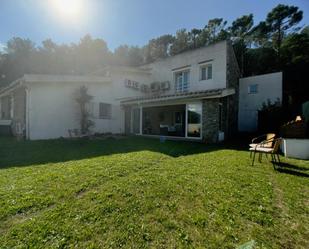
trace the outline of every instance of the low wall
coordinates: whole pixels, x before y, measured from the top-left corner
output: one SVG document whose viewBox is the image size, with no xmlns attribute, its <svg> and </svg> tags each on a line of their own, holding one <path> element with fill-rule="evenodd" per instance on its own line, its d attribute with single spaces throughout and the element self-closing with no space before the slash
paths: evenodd
<svg viewBox="0 0 309 249">
<path fill-rule="evenodd" d="M 285 156 L 288 157 L 307 160 L 309 159 L 309 139 L 290 139 L 288 138 L 283 140 L 283 146 L 282 150 L 283 150 Z"/>
</svg>

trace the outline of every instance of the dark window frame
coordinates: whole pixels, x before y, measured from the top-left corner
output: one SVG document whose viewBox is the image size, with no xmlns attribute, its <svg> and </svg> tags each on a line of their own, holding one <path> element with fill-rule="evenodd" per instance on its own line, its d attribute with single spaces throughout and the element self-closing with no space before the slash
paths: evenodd
<svg viewBox="0 0 309 249">
<path fill-rule="evenodd" d="M 102 119 L 111 119 L 112 113 L 112 105 L 108 103 L 106 103 L 100 102 L 99 105 L 99 118 Z"/>
</svg>

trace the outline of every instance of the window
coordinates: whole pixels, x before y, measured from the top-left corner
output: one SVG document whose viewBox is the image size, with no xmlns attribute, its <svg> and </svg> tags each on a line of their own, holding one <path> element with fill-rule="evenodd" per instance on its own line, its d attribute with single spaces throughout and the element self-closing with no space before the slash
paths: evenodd
<svg viewBox="0 0 309 249">
<path fill-rule="evenodd" d="M 183 92 L 188 91 L 189 85 L 189 78 L 190 72 L 188 71 L 183 71 L 181 72 L 176 72 L 175 75 L 175 88 L 176 92 Z"/>
<path fill-rule="evenodd" d="M 248 88 L 248 94 L 254 94 L 258 93 L 258 85 L 256 84 L 251 84 L 253 85 L 249 85 Z"/>
<path fill-rule="evenodd" d="M 212 64 L 206 64 L 208 65 L 201 66 L 200 69 L 200 78 L 201 82 L 203 80 L 207 80 L 212 79 Z"/>
<path fill-rule="evenodd" d="M 111 104 L 104 103 L 100 103 L 99 106 L 99 118 L 102 119 L 111 119 Z"/>
</svg>

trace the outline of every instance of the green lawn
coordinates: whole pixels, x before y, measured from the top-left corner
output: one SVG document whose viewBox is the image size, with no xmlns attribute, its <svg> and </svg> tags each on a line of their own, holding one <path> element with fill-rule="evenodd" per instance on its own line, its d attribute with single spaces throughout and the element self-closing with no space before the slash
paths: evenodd
<svg viewBox="0 0 309 249">
<path fill-rule="evenodd" d="M 309 162 L 282 158 L 284 165 L 277 171 L 266 159 L 252 167 L 246 147 L 232 146 L 232 143 L 214 146 L 195 143 L 168 141 L 162 144 L 156 139 L 132 138 L 97 140 L 68 140 L 30 141 L 17 142 L 12 139 L 0 138 L 0 248 L 203 248 L 235 248 L 247 242 L 255 242 L 255 248 L 309 248 Z"/>
</svg>

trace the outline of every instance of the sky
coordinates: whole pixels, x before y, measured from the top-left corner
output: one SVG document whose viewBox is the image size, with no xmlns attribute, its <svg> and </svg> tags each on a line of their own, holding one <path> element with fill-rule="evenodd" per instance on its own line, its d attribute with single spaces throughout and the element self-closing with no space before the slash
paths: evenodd
<svg viewBox="0 0 309 249">
<path fill-rule="evenodd" d="M 301 25 L 309 25 L 309 0 L 226 0 L 110 0 L 0 0 L 0 50 L 11 37 L 29 38 L 39 46 L 43 40 L 49 38 L 59 44 L 72 42 L 77 43 L 84 35 L 89 34 L 94 38 L 100 38 L 105 40 L 111 50 L 123 44 L 143 46 L 151 39 L 164 34 L 174 34 L 178 30 L 182 28 L 190 29 L 195 28 L 202 28 L 207 24 L 208 20 L 216 17 L 225 19 L 230 23 L 237 18 L 245 14 L 254 13 L 255 24 L 264 19 L 269 11 L 279 3 L 297 6 L 305 12 Z"/>
</svg>

